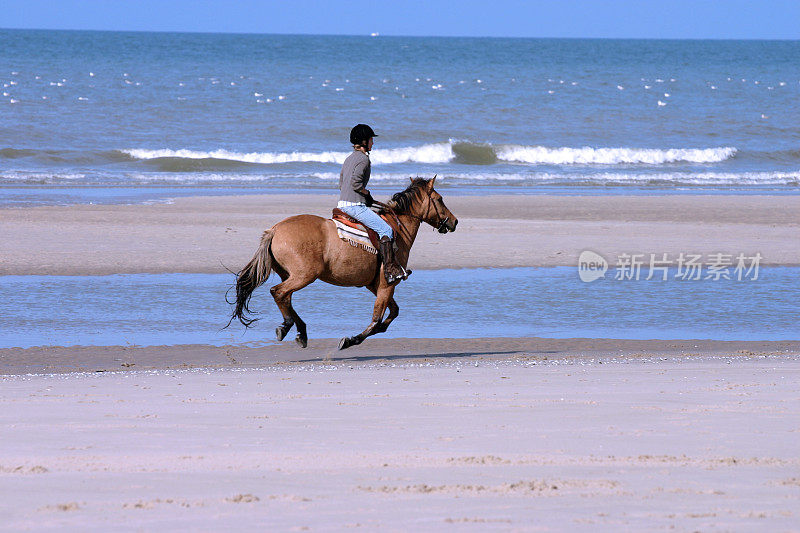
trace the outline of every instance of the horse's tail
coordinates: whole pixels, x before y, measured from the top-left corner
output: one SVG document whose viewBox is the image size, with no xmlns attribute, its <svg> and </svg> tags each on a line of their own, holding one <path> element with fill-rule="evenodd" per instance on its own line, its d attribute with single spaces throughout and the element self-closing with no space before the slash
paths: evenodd
<svg viewBox="0 0 800 533">
<path fill-rule="evenodd" d="M 263 234 L 258 248 L 254 256 L 250 261 L 236 276 L 236 295 L 235 308 L 231 320 L 238 319 L 244 326 L 248 327 L 257 320 L 248 318 L 247 313 L 251 312 L 248 306 L 252 293 L 269 278 L 272 268 L 272 259 L 270 248 L 274 233 L 274 229 L 268 229 Z"/>
</svg>

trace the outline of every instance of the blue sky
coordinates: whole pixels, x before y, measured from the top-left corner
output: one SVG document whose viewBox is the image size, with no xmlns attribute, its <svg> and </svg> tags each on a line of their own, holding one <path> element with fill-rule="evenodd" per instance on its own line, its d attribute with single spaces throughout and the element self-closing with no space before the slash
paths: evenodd
<svg viewBox="0 0 800 533">
<path fill-rule="evenodd" d="M 800 39 L 800 0 L 626 0 L 488 0 L 332 1 L 295 0 L 279 1 L 229 0 L 0 0 L 0 28 L 77 29 L 259 33 L 343 34 L 362 35 L 378 32 L 382 35 L 431 35 L 454 36 L 658 38 Z"/>
</svg>

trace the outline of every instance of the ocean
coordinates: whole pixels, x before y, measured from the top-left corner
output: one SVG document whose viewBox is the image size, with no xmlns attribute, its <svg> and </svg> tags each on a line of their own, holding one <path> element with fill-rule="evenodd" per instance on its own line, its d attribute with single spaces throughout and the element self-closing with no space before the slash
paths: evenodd
<svg viewBox="0 0 800 533">
<path fill-rule="evenodd" d="M 437 187 L 448 194 L 665 194 L 797 194 L 800 190 L 800 41 L 685 41 L 252 35 L 71 31 L 0 30 L 0 206 L 157 201 L 180 195 L 335 191 L 341 162 L 349 152 L 348 131 L 356 122 L 370 123 L 379 135 L 372 153 L 374 187 L 380 191 L 402 189 L 410 176 L 438 176 Z"/>
</svg>

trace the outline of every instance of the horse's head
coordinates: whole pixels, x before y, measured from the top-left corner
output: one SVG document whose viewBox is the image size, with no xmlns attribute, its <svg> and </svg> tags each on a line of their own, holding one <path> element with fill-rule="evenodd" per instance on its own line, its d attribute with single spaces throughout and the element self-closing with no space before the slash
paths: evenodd
<svg viewBox="0 0 800 533">
<path fill-rule="evenodd" d="M 454 232 L 458 223 L 458 219 L 444 204 L 443 197 L 434 189 L 435 175 L 433 179 L 427 180 L 423 178 L 411 178 L 411 184 L 405 191 L 395 194 L 392 199 L 394 206 L 416 218 L 431 225 L 441 233 Z"/>
<path fill-rule="evenodd" d="M 424 186 L 427 191 L 427 207 L 424 215 L 421 216 L 422 220 L 434 227 L 441 233 L 454 232 L 458 223 L 458 219 L 446 206 L 441 195 L 434 188 L 435 177 L 427 181 Z"/>
</svg>

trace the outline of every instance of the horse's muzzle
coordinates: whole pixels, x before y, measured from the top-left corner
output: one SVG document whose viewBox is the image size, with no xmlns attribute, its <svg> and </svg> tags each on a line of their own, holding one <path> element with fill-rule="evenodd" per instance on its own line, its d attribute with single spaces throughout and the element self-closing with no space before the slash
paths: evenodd
<svg viewBox="0 0 800 533">
<path fill-rule="evenodd" d="M 440 223 L 437 229 L 439 233 L 444 234 L 450 232 L 455 232 L 458 220 L 451 220 L 447 217 Z"/>
</svg>

